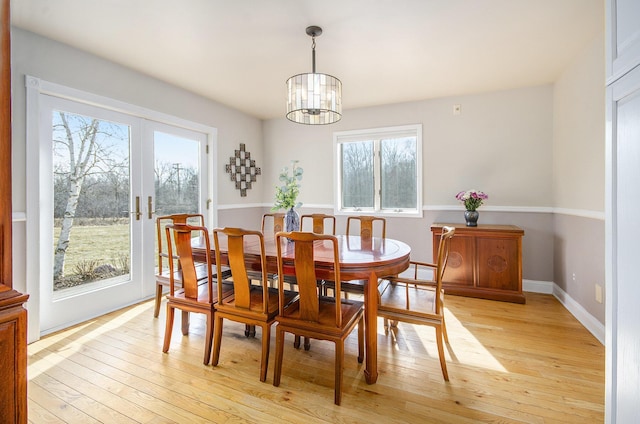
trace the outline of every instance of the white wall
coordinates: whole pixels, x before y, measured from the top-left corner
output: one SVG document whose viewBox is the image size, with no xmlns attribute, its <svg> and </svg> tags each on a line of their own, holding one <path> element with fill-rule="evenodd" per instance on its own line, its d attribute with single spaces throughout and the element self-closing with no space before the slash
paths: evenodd
<svg viewBox="0 0 640 424">
<path fill-rule="evenodd" d="M 605 318 L 605 255 L 604 237 L 605 155 L 605 96 L 604 33 L 600 33 L 574 60 L 554 85 L 553 200 L 557 212 L 554 221 L 554 283 L 561 290 L 589 314 L 604 324 Z M 603 298 L 601 303 L 596 301 L 596 284 L 602 288 Z"/>
<path fill-rule="evenodd" d="M 244 143 L 260 167 L 263 161 L 262 124 L 260 120 L 200 96 L 68 46 L 14 27 L 12 31 L 13 141 L 13 211 L 18 212 L 25 210 L 25 180 L 26 176 L 25 147 L 26 108 L 25 103 L 25 74 L 56 83 L 171 115 L 218 129 L 218 168 L 222 174 L 218 180 L 218 199 L 221 204 L 232 203 L 249 203 L 262 201 L 261 188 L 265 181 L 259 177 L 254 190 L 248 190 L 247 198 L 240 198 L 239 193 L 224 172 L 224 165 L 238 148 L 240 143 Z"/>
<path fill-rule="evenodd" d="M 605 140 L 605 82 L 604 49 L 604 36 L 602 32 L 573 62 L 556 82 L 554 86 L 553 145 L 553 203 L 555 207 L 564 209 L 581 210 L 604 213 L 605 162 L 604 158 Z"/>
<path fill-rule="evenodd" d="M 552 173 L 550 161 L 552 148 L 552 86 L 546 85 L 483 94 L 454 97 L 344 111 L 344 117 L 339 123 L 329 126 L 312 127 L 292 123 L 284 118 L 266 121 L 264 125 L 265 162 L 277 165 L 266 171 L 267 180 L 276 182 L 279 168 L 292 159 L 298 159 L 305 172 L 300 198 L 303 203 L 322 204 L 333 204 L 333 131 L 339 131 L 409 124 L 423 124 L 423 201 L 426 206 L 435 205 L 460 206 L 454 197 L 457 192 L 475 187 L 489 194 L 488 207 L 552 207 Z M 454 117 L 452 109 L 454 104 L 461 104 L 462 114 Z M 273 196 L 268 194 L 264 201 L 271 202 Z"/>
</svg>

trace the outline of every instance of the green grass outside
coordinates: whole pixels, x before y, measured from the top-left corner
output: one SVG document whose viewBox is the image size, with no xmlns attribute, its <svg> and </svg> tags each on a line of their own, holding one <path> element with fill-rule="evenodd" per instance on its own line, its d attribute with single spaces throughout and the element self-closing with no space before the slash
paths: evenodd
<svg viewBox="0 0 640 424">
<path fill-rule="evenodd" d="M 130 258 L 130 249 L 129 224 L 114 224 L 112 225 L 88 226 L 74 226 L 71 230 L 69 245 L 65 259 L 64 271 L 66 276 L 74 273 L 74 268 L 79 262 L 96 260 L 103 264 L 111 264 L 117 266 L 119 258 L 125 255 Z M 52 255 L 53 255 L 60 231 L 60 227 L 54 227 L 54 245 L 52 249 Z"/>
</svg>

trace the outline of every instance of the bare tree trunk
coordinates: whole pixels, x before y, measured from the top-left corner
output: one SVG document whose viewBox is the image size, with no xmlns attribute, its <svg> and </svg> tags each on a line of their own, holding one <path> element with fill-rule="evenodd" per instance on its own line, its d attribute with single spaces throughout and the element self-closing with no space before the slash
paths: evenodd
<svg viewBox="0 0 640 424">
<path fill-rule="evenodd" d="M 98 120 L 93 119 L 80 140 L 80 150 L 76 159 L 75 147 L 72 133 L 64 113 L 60 112 L 59 114 L 66 132 L 66 139 L 69 155 L 70 181 L 69 194 L 65 210 L 61 229 L 54 255 L 54 269 L 53 276 L 54 280 L 58 279 L 64 275 L 64 265 L 66 252 L 68 248 L 76 211 L 83 183 L 86 175 L 93 165 L 95 160 L 96 137 L 99 124 Z"/>
<path fill-rule="evenodd" d="M 54 269 L 53 274 L 54 280 L 58 279 L 63 276 L 65 258 L 67 249 L 69 245 L 71 229 L 74 222 L 75 212 L 78 204 L 82 183 L 78 184 L 76 181 L 72 180 L 70 184 L 69 195 L 66 206 L 59 236 L 54 255 Z"/>
</svg>

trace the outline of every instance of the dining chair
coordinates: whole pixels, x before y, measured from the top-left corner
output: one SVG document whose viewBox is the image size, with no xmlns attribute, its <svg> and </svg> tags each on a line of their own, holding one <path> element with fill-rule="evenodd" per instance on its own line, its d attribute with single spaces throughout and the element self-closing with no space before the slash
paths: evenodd
<svg viewBox="0 0 640 424">
<path fill-rule="evenodd" d="M 352 231 L 355 232 L 363 238 L 379 237 L 384 239 L 386 236 L 386 219 L 382 217 L 372 216 L 350 216 L 347 218 L 346 231 L 345 235 L 351 235 Z"/>
<path fill-rule="evenodd" d="M 388 333 L 387 319 L 394 328 L 398 321 L 435 327 L 437 347 L 442 373 L 445 381 L 449 381 L 444 352 L 443 340 L 448 344 L 444 312 L 444 291 L 442 287 L 442 281 L 448 257 L 450 242 L 455 233 L 455 228 L 445 226 L 442 230 L 437 253 L 437 260 L 435 264 L 415 261 L 410 261 L 410 267 L 413 267 L 413 278 L 396 277 L 383 279 L 379 287 L 378 316 L 385 318 L 385 333 Z M 420 270 L 425 270 L 425 267 L 433 271 L 433 279 L 428 280 L 421 278 Z"/>
<path fill-rule="evenodd" d="M 294 272 L 298 282 L 300 297 L 291 303 L 287 297 L 283 287 L 279 286 L 279 313 L 276 318 L 276 361 L 274 371 L 274 386 L 279 386 L 281 380 L 284 342 L 284 336 L 286 332 L 299 336 L 335 342 L 335 366 L 334 403 L 340 406 L 342 393 L 344 350 L 344 342 L 357 325 L 358 329 L 358 362 L 362 363 L 364 356 L 364 302 L 340 298 L 340 273 L 338 243 L 335 236 L 303 232 L 289 232 L 276 235 L 278 274 L 282 277 L 287 273 Z M 318 275 L 314 260 L 314 252 L 315 248 L 328 249 L 332 260 L 329 266 L 323 265 L 322 274 Z M 336 281 L 336 290 L 333 297 L 324 296 L 317 286 L 317 280 L 327 278 Z M 283 237 L 293 240 L 295 252 L 292 260 L 283 258 L 281 241 Z M 319 247 L 313 244 L 320 241 Z"/>
<path fill-rule="evenodd" d="M 263 235 L 267 235 L 275 238 L 275 233 L 285 230 L 285 219 L 286 213 L 277 212 L 275 213 L 267 213 L 263 214 L 261 222 L 261 230 Z M 261 281 L 262 276 L 260 271 L 248 270 L 247 273 L 251 281 Z M 277 273 L 268 273 L 267 278 L 270 287 L 275 288 L 277 287 Z M 251 325 L 247 325 L 245 331 L 245 337 L 255 337 L 255 326 Z M 289 287 L 293 288 L 295 284 L 295 277 L 287 276 L 286 282 L 289 283 Z"/>
<path fill-rule="evenodd" d="M 355 234 L 360 235 L 361 243 L 372 242 L 372 237 L 377 237 L 383 239 L 386 237 L 386 219 L 382 217 L 372 216 L 349 216 L 347 219 L 345 235 L 351 235 Z M 341 288 L 347 299 L 350 293 L 355 294 L 364 294 L 365 280 L 342 281 Z M 333 282 L 325 281 L 324 285 L 325 289 L 333 289 Z"/>
<path fill-rule="evenodd" d="M 313 214 L 306 214 L 301 216 L 300 221 L 300 231 L 304 231 L 306 223 L 306 227 L 311 226 L 311 232 L 318 234 L 328 234 L 335 235 L 336 227 L 336 219 L 334 215 L 317 213 Z M 304 338 L 304 350 L 310 350 L 310 342 L 308 338 Z M 294 343 L 294 348 L 299 348 L 300 344 L 300 336 L 295 336 Z M 324 290 L 324 280 L 318 280 L 317 282 L 318 286 L 321 290 Z M 287 275 L 285 279 L 291 279 L 291 276 Z M 293 277 L 293 281 L 295 282 L 295 277 Z M 291 288 L 295 288 L 292 284 Z"/>
<path fill-rule="evenodd" d="M 301 216 L 300 221 L 300 230 L 305 232 L 305 224 L 311 222 L 311 232 L 318 234 L 328 234 L 335 235 L 336 227 L 336 219 L 334 215 L 330 215 L 326 214 L 317 213 L 315 214 L 306 214 Z M 326 227 L 330 227 L 330 232 L 325 230 Z"/>
<path fill-rule="evenodd" d="M 265 234 L 271 234 L 275 237 L 276 232 L 284 231 L 284 225 L 285 213 L 276 212 L 278 213 L 266 213 L 262 215 L 261 231 Z M 273 225 L 268 226 L 269 222 Z"/>
<path fill-rule="evenodd" d="M 205 283 L 198 279 L 199 267 L 194 261 L 191 240 L 194 234 L 203 238 L 206 248 L 210 251 L 210 241 L 207 228 L 202 226 L 193 226 L 182 223 L 165 225 L 168 255 L 169 281 L 169 293 L 167 297 L 167 312 L 165 333 L 163 347 L 163 352 L 167 353 L 170 346 L 175 312 L 175 308 L 187 313 L 191 312 L 204 314 L 206 318 L 204 362 L 205 366 L 209 363 L 211 356 L 215 306 L 219 297 L 224 299 L 233 293 L 233 285 L 214 280 L 211 265 L 211 259 L 208 254 L 205 265 Z M 183 333 L 188 333 L 188 329 L 183 326 Z M 180 281 L 175 277 L 179 275 Z"/>
<path fill-rule="evenodd" d="M 251 326 L 258 326 L 262 328 L 262 347 L 260 371 L 260 380 L 265 382 L 268 364 L 271 327 L 278 312 L 278 290 L 268 286 L 266 266 L 266 257 L 263 232 L 230 227 L 214 229 L 213 233 L 216 263 L 219 273 L 224 259 L 232 271 L 233 296 L 226 297 L 220 285 L 219 286 L 215 317 L 213 354 L 212 363 L 215 367 L 219 361 L 222 336 L 224 318 Z M 259 285 L 252 284 L 248 275 L 244 246 L 245 240 L 257 241 L 260 248 L 260 268 L 261 276 Z M 289 291 L 283 291 L 284 300 L 289 302 L 297 298 L 297 293 Z M 226 259 L 223 258 L 220 241 L 221 237 L 225 237 L 227 242 L 226 253 Z"/>
<path fill-rule="evenodd" d="M 157 265 L 155 277 L 156 285 L 156 289 L 154 309 L 154 317 L 157 318 L 159 314 L 162 297 L 165 290 L 170 284 L 170 271 L 168 267 L 169 256 L 167 248 L 167 239 L 165 235 L 165 229 L 167 225 L 174 224 L 189 224 L 202 227 L 204 226 L 204 216 L 200 214 L 181 213 L 156 217 L 157 249 Z M 207 269 L 205 263 L 198 263 L 196 266 L 196 275 L 198 280 L 202 283 L 206 282 L 207 274 Z M 181 285 L 181 278 L 180 268 L 178 267 L 174 276 L 175 284 Z"/>
</svg>

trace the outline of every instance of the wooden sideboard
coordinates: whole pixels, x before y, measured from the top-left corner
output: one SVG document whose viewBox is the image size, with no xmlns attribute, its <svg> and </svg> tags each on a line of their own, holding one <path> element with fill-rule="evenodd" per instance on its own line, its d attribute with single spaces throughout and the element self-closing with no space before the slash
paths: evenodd
<svg viewBox="0 0 640 424">
<path fill-rule="evenodd" d="M 10 0 L 0 0 L 0 423 L 27 424 L 27 312 L 23 305 L 29 297 L 13 289 L 12 272 L 12 223 L 11 168 L 11 88 L 10 49 Z"/>
<path fill-rule="evenodd" d="M 443 226 L 452 226 L 456 228 L 455 234 L 451 241 L 449 255 L 443 279 L 443 284 L 446 294 L 452 294 L 519 303 L 525 303 L 525 298 L 522 291 L 522 239 L 524 232 L 521 228 L 511 225 L 484 225 L 480 224 L 476 227 L 468 227 L 463 224 L 434 223 L 431 227 L 433 243 L 434 261 Z"/>
</svg>

